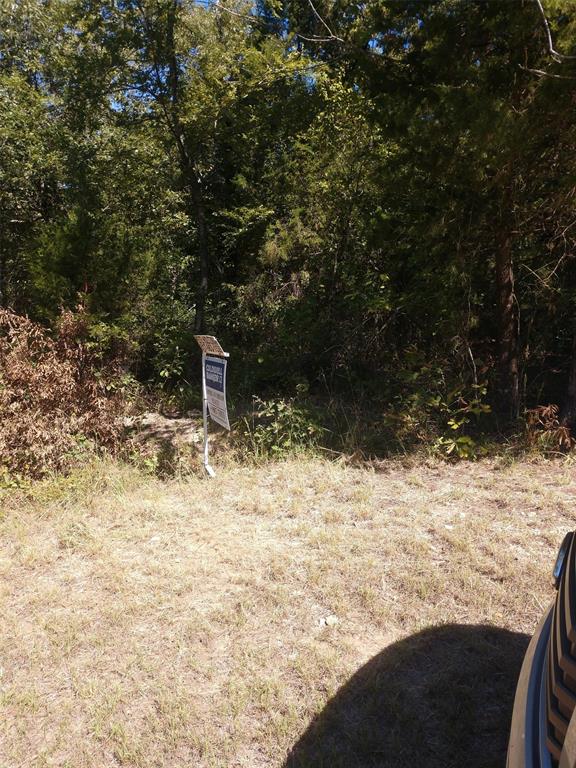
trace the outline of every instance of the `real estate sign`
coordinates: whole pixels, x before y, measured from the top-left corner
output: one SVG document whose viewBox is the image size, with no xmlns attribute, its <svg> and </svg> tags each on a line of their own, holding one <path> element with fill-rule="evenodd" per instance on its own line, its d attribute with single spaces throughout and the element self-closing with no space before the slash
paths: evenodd
<svg viewBox="0 0 576 768">
<path fill-rule="evenodd" d="M 228 430 L 230 429 L 226 400 L 226 376 L 227 360 L 224 358 L 206 355 L 204 359 L 204 371 L 206 386 L 206 397 L 210 416 L 212 420 Z"/>
<path fill-rule="evenodd" d="M 208 335 L 197 335 L 195 338 L 202 351 L 202 391 L 204 446 L 203 453 L 203 463 L 207 473 L 211 478 L 215 477 L 215 473 L 209 463 L 208 415 L 213 421 L 230 431 L 226 400 L 226 375 L 228 354 L 224 351 L 216 338 Z"/>
</svg>

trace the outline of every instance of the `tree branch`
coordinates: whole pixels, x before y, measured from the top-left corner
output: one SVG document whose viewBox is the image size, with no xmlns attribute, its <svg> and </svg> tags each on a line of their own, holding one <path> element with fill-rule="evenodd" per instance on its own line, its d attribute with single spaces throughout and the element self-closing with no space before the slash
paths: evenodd
<svg viewBox="0 0 576 768">
<path fill-rule="evenodd" d="M 563 54 L 559 53 L 554 47 L 550 26 L 543 7 L 541 0 L 534 0 L 539 10 L 542 20 L 546 35 L 548 51 L 551 56 L 556 62 L 560 63 L 567 60 L 576 60 L 576 56 Z"/>
<path fill-rule="evenodd" d="M 330 36 L 330 39 L 334 39 L 340 42 L 344 42 L 343 39 L 334 34 L 334 33 L 319 13 L 313 4 L 312 0 L 307 0 L 315 16 L 325 28 L 328 32 Z"/>
<path fill-rule="evenodd" d="M 575 80 L 576 77 L 574 77 L 552 73 L 543 70 L 526 67 L 522 65 L 518 65 L 520 69 L 535 75 L 539 77 L 549 77 L 554 79 L 569 80 Z"/>
</svg>

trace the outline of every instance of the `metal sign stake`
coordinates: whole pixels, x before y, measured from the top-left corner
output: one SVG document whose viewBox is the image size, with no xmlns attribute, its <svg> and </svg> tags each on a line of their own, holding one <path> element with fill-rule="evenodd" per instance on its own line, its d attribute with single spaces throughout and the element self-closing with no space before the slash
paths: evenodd
<svg viewBox="0 0 576 768">
<path fill-rule="evenodd" d="M 207 473 L 211 478 L 215 477 L 215 473 L 209 462 L 209 448 L 208 425 L 208 407 L 206 387 L 206 374 L 205 370 L 206 352 L 202 351 L 202 383 L 203 405 L 203 426 L 204 436 L 203 459 L 203 464 Z"/>
</svg>

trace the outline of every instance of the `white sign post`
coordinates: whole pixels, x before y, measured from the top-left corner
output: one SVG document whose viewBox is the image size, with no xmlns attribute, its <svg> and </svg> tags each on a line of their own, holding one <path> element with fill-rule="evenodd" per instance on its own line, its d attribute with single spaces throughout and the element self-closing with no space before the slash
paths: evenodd
<svg viewBox="0 0 576 768">
<path fill-rule="evenodd" d="M 208 475 L 214 477 L 215 473 L 209 462 L 208 419 L 208 415 L 217 423 L 226 429 L 230 430 L 226 401 L 226 374 L 228 353 L 224 352 L 216 338 L 212 336 L 194 336 L 202 351 L 202 388 L 204 437 L 203 464 Z"/>
</svg>

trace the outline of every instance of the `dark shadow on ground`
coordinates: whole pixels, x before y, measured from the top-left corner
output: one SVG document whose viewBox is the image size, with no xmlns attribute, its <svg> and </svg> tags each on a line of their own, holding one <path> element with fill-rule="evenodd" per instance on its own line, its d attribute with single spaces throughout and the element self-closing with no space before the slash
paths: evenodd
<svg viewBox="0 0 576 768">
<path fill-rule="evenodd" d="M 504 768 L 508 735 L 516 683 L 529 636 L 488 626 L 447 625 L 420 632 L 387 648 L 362 667 L 338 692 L 311 724 L 291 752 L 283 768 L 473 768 Z"/>
</svg>

